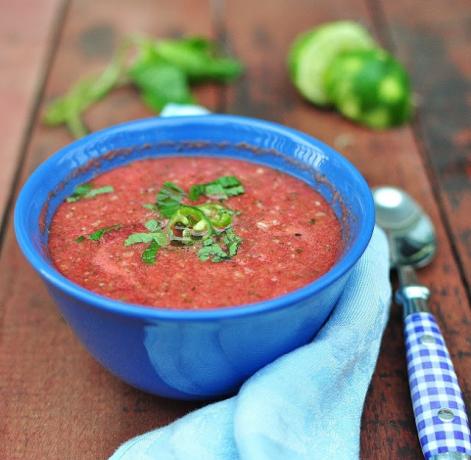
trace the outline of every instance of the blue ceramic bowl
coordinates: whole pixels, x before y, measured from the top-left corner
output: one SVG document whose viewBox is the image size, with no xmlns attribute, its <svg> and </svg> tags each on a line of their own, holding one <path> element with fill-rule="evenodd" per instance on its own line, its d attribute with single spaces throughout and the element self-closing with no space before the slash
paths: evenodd
<svg viewBox="0 0 471 460">
<path fill-rule="evenodd" d="M 353 268 L 369 242 L 374 224 L 374 209 L 370 190 L 361 175 L 346 159 L 316 139 L 274 123 L 234 116 L 209 115 L 205 116 L 146 119 L 123 124 L 94 133 L 63 148 L 37 168 L 22 189 L 15 208 L 15 229 L 18 242 L 27 259 L 42 278 L 65 318 L 91 354 L 111 372 L 133 386 L 148 392 L 167 397 L 183 399 L 201 399 L 218 397 L 235 391 L 241 383 L 256 371 L 279 356 L 310 341 L 331 313 Z M 330 271 L 316 281 L 286 295 L 270 300 L 248 305 L 197 311 L 180 311 L 131 305 L 95 294 L 69 281 L 55 269 L 48 256 L 47 248 L 48 226 L 56 209 L 76 186 L 107 170 L 137 159 L 160 156 L 197 155 L 238 158 L 272 167 L 293 175 L 310 184 L 328 200 L 342 223 L 345 250 L 341 258 Z"/>
</svg>

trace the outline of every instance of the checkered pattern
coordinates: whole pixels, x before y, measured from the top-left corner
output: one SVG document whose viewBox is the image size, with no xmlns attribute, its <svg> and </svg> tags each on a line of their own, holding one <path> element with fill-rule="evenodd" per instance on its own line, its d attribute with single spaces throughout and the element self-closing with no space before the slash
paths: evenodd
<svg viewBox="0 0 471 460">
<path fill-rule="evenodd" d="M 469 425 L 466 414 L 466 410 L 455 372 L 449 354 L 438 326 L 432 314 L 422 312 L 409 315 L 405 320 L 405 329 L 409 378 L 411 395 L 419 438 L 425 458 L 429 459 L 435 455 L 447 452 L 459 452 L 471 455 L 471 441 Z"/>
</svg>

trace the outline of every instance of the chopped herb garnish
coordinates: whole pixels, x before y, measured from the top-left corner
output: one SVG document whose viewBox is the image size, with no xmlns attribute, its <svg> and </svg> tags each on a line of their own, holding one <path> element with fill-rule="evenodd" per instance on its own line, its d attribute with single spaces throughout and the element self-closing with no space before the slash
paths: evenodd
<svg viewBox="0 0 471 460">
<path fill-rule="evenodd" d="M 165 217 L 171 217 L 178 209 L 185 195 L 185 193 L 180 187 L 175 184 L 171 182 L 165 182 L 163 186 L 159 192 L 157 196 L 157 206 L 160 213 Z"/>
<path fill-rule="evenodd" d="M 192 186 L 191 186 L 189 191 L 189 195 L 188 195 L 190 200 L 194 201 L 198 200 L 201 196 L 205 194 L 206 186 L 206 184 L 196 184 Z"/>
<path fill-rule="evenodd" d="M 144 224 L 149 231 L 149 233 L 142 232 L 138 233 L 134 233 L 128 236 L 124 243 L 125 246 L 128 246 L 140 243 L 150 244 L 149 245 L 142 254 L 141 259 L 147 264 L 154 264 L 155 262 L 157 252 L 159 248 L 169 244 L 169 240 L 167 234 L 162 229 L 160 224 L 157 220 L 153 219 L 148 221 Z"/>
<path fill-rule="evenodd" d="M 242 238 L 235 234 L 232 228 L 230 228 L 225 231 L 223 238 L 223 241 L 227 247 L 228 253 L 230 257 L 234 257 L 237 253 L 240 245 L 242 241 Z"/>
<path fill-rule="evenodd" d="M 130 235 L 129 235 L 127 239 L 125 241 L 123 245 L 128 246 L 140 243 L 149 243 L 153 241 L 155 236 L 151 233 L 134 233 Z"/>
<path fill-rule="evenodd" d="M 139 232 L 141 233 L 134 233 L 128 236 L 124 243 L 126 247 L 128 246 L 140 243 L 150 243 L 155 240 L 160 246 L 164 246 L 168 244 L 168 240 L 167 236 L 164 231 L 163 232 L 160 225 L 157 221 L 152 219 L 146 222 L 145 226 L 149 231 L 149 233 Z"/>
<path fill-rule="evenodd" d="M 88 236 L 90 240 L 96 241 L 100 240 L 103 236 L 105 234 L 113 231 L 118 230 L 122 227 L 119 223 L 115 225 L 101 228 L 96 231 L 92 233 Z"/>
<path fill-rule="evenodd" d="M 244 193 L 244 188 L 239 180 L 234 176 L 222 176 L 214 181 L 204 184 L 198 184 L 194 185 L 190 188 L 189 195 L 190 200 L 195 201 L 199 199 L 202 195 L 215 199 L 224 199 Z"/>
<path fill-rule="evenodd" d="M 82 184 L 76 187 L 73 193 L 65 200 L 70 203 L 78 201 L 79 200 L 92 198 L 102 194 L 105 194 L 114 192 L 114 188 L 111 186 L 105 186 L 98 188 L 93 188 L 93 184 L 89 183 L 85 183 L 87 184 Z"/>
<path fill-rule="evenodd" d="M 145 227 L 150 231 L 148 232 L 156 232 L 160 230 L 161 230 L 161 226 L 159 222 L 153 218 L 145 223 Z"/>
<path fill-rule="evenodd" d="M 76 238 L 75 241 L 81 243 L 79 242 L 83 242 L 86 238 L 91 240 L 94 241 L 98 241 L 107 233 L 117 230 L 119 230 L 122 226 L 121 224 L 117 224 L 115 225 L 101 228 L 90 234 L 86 236 L 82 235 Z"/>
<path fill-rule="evenodd" d="M 214 238 L 210 237 L 203 240 L 203 245 L 198 252 L 198 256 L 201 261 L 205 261 L 210 260 L 214 262 L 220 262 L 228 258 L 228 255 L 215 240 Z"/>
<path fill-rule="evenodd" d="M 235 234 L 231 227 L 223 233 L 222 241 L 226 246 L 226 250 L 224 250 L 214 237 L 205 238 L 203 241 L 203 246 L 198 252 L 199 259 L 203 261 L 210 260 L 214 262 L 220 262 L 231 258 L 235 256 L 242 241 L 242 240 L 239 236 Z"/>
<path fill-rule="evenodd" d="M 159 249 L 170 244 L 201 245 L 198 254 L 200 260 L 218 262 L 229 259 L 235 256 L 242 241 L 232 228 L 233 216 L 239 213 L 217 203 L 210 202 L 193 206 L 188 205 L 183 202 L 187 197 L 185 191 L 173 182 L 165 182 L 157 195 L 156 204 L 142 204 L 146 208 L 160 214 L 161 220 L 153 219 L 146 221 L 145 226 L 148 232 L 141 232 L 130 234 L 124 242 L 125 247 L 140 243 L 148 245 L 142 254 L 142 260 L 147 264 L 154 264 Z M 240 181 L 234 176 L 224 176 L 212 182 L 205 184 L 197 184 L 191 187 L 188 197 L 192 200 L 197 200 L 202 196 L 223 199 L 244 193 L 244 189 Z"/>
</svg>

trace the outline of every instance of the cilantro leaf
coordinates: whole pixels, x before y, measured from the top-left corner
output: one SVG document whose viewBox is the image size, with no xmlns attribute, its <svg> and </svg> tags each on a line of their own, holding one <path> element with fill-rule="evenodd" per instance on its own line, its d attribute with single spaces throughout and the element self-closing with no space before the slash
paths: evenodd
<svg viewBox="0 0 471 460">
<path fill-rule="evenodd" d="M 160 190 L 157 196 L 157 205 L 160 212 L 164 217 L 171 217 L 178 209 L 186 193 L 179 187 L 175 184 L 171 182 L 165 182 L 163 186 Z"/>
<path fill-rule="evenodd" d="M 151 265 L 155 264 L 156 258 L 157 253 L 160 247 L 158 243 L 154 239 L 150 244 L 144 251 L 141 256 L 141 258 L 145 264 Z"/>
<path fill-rule="evenodd" d="M 88 183 L 77 186 L 74 190 L 73 193 L 65 200 L 70 203 L 78 201 L 82 199 L 87 199 L 95 197 L 102 194 L 110 193 L 114 192 L 114 188 L 111 186 L 105 186 L 98 188 L 93 188 L 93 184 Z"/>
<path fill-rule="evenodd" d="M 244 193 L 245 189 L 239 180 L 234 176 L 223 176 L 209 183 L 193 185 L 190 189 L 189 198 L 194 201 L 198 200 L 203 195 L 211 198 L 220 199 L 224 199 Z"/>
</svg>

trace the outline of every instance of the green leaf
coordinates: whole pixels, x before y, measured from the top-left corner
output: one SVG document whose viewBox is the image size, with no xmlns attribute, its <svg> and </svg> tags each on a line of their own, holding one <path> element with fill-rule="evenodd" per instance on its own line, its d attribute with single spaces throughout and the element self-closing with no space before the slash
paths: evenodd
<svg viewBox="0 0 471 460">
<path fill-rule="evenodd" d="M 135 63 L 128 73 L 132 81 L 141 91 L 141 96 L 147 105 L 156 112 L 159 112 L 166 104 L 171 102 L 178 103 L 190 103 L 194 102 L 185 73 L 177 67 L 160 59 L 151 59 L 141 60 Z"/>
<path fill-rule="evenodd" d="M 157 205 L 160 212 L 163 216 L 168 218 L 172 216 L 178 209 L 185 195 L 185 193 L 180 187 L 175 184 L 171 182 L 165 182 L 159 192 L 157 196 Z"/>
<path fill-rule="evenodd" d="M 189 86 L 190 82 L 211 79 L 225 82 L 233 79 L 241 74 L 242 66 L 237 60 L 220 55 L 214 42 L 201 37 L 195 37 L 173 40 L 157 40 L 127 37 L 118 50 L 109 65 L 100 74 L 81 79 L 74 83 L 64 95 L 53 100 L 48 106 L 44 114 L 44 123 L 50 126 L 66 125 L 75 138 L 81 137 L 88 132 L 82 118 L 85 111 L 120 85 L 130 82 L 137 86 L 144 101 L 152 110 L 159 112 L 166 103 L 190 103 L 194 102 Z M 131 64 L 125 56 L 131 42 L 136 49 L 137 57 Z"/>
<path fill-rule="evenodd" d="M 87 108 L 104 97 L 113 89 L 118 85 L 123 76 L 123 63 L 121 50 L 119 50 L 112 61 L 101 74 L 83 79 L 77 82 L 61 97 L 54 100 L 46 109 L 43 120 L 46 125 L 53 126 L 57 126 L 65 123 L 75 138 L 80 138 L 88 132 L 82 121 L 81 117 Z"/>
<path fill-rule="evenodd" d="M 110 226 L 106 227 L 103 227 L 88 235 L 81 235 L 74 240 L 78 243 L 80 243 L 87 239 L 94 241 L 99 241 L 105 234 L 122 228 L 122 224 L 117 224 L 115 225 Z"/>
<path fill-rule="evenodd" d="M 224 189 L 221 184 L 215 183 L 211 183 L 206 185 L 204 193 L 207 197 L 209 197 L 217 199 L 225 199 L 228 197 Z"/>
<path fill-rule="evenodd" d="M 214 239 L 210 237 L 203 240 L 203 245 L 198 252 L 198 256 L 201 261 L 206 261 L 210 259 L 213 262 L 220 262 L 228 258 L 228 255 Z"/>
<path fill-rule="evenodd" d="M 198 199 L 203 195 L 216 199 L 226 199 L 232 196 L 243 194 L 246 191 L 240 181 L 234 176 L 223 176 L 209 183 L 193 185 L 190 189 L 189 198 L 194 201 Z"/>
<path fill-rule="evenodd" d="M 231 227 L 227 229 L 223 237 L 223 241 L 226 246 L 228 251 L 229 257 L 233 257 L 237 255 L 238 249 L 242 241 L 242 238 L 235 234 Z"/>
<path fill-rule="evenodd" d="M 200 81 L 206 79 L 218 80 L 224 82 L 232 80 L 240 75 L 243 69 L 239 61 L 228 57 L 221 56 L 215 43 L 203 37 L 188 37 L 188 38 L 173 40 L 160 40 L 155 43 L 154 48 L 155 55 L 176 66 L 184 72 L 191 81 Z"/>
<path fill-rule="evenodd" d="M 161 232 L 152 233 L 155 243 L 156 241 L 159 245 L 160 246 L 166 246 L 169 244 L 169 240 L 167 234 L 161 231 Z"/>
<path fill-rule="evenodd" d="M 123 245 L 128 246 L 140 243 L 150 243 L 155 240 L 153 234 L 149 233 L 134 233 L 130 235 L 129 235 L 127 239 L 125 241 Z"/>
<path fill-rule="evenodd" d="M 157 212 L 159 211 L 158 206 L 156 204 L 152 203 L 146 203 L 141 205 L 143 206 L 143 207 L 152 211 Z"/>
<path fill-rule="evenodd" d="M 118 230 L 123 226 L 119 224 L 111 226 L 101 228 L 94 232 L 88 235 L 89 240 L 98 241 L 107 233 Z"/>
<path fill-rule="evenodd" d="M 153 219 L 151 219 L 145 223 L 145 227 L 151 232 L 156 232 L 161 229 L 161 225 L 160 224 L 157 220 Z"/>
<path fill-rule="evenodd" d="M 151 265 L 155 264 L 156 258 L 157 253 L 160 247 L 158 243 L 154 240 L 150 244 L 141 255 L 141 258 L 145 264 Z"/>
<path fill-rule="evenodd" d="M 150 243 L 153 241 L 157 242 L 161 246 L 165 246 L 169 244 L 168 237 L 166 233 L 162 231 L 159 223 L 155 220 L 151 220 L 145 223 L 147 229 L 153 229 L 154 231 L 147 233 L 142 232 L 134 233 L 128 236 L 124 243 L 125 246 L 128 246 L 140 243 Z"/>
<path fill-rule="evenodd" d="M 191 186 L 191 187 L 188 195 L 190 200 L 195 201 L 199 199 L 204 193 L 206 188 L 206 184 L 198 184 Z"/>
<path fill-rule="evenodd" d="M 76 187 L 73 192 L 66 200 L 69 203 L 78 201 L 82 199 L 90 199 L 102 194 L 105 194 L 114 192 L 114 188 L 111 186 L 105 186 L 98 188 L 93 189 L 93 184 L 89 183 L 86 184 L 82 184 Z"/>
<path fill-rule="evenodd" d="M 87 198 L 92 198 L 99 195 L 104 194 L 110 193 L 114 192 L 114 188 L 111 186 L 103 186 L 103 187 L 95 189 L 90 190 L 90 192 L 84 197 Z"/>
</svg>

